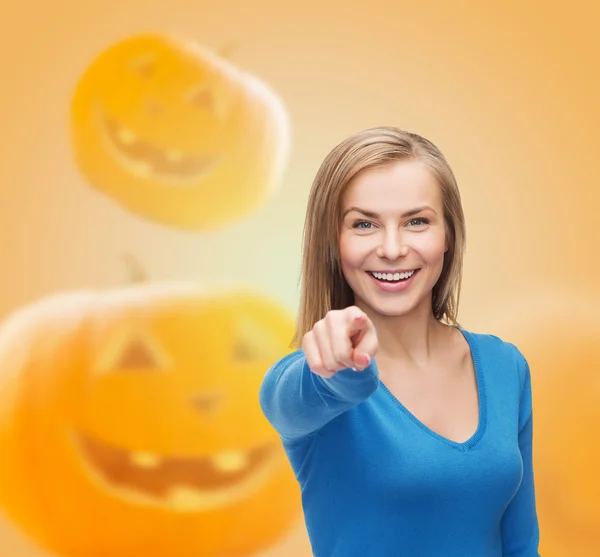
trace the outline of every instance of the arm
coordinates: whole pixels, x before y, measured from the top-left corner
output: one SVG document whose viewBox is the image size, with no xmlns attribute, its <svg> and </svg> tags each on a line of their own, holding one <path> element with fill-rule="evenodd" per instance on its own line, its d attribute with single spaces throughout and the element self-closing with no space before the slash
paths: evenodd
<svg viewBox="0 0 600 557">
<path fill-rule="evenodd" d="M 533 424 L 532 405 L 531 382 L 529 366 L 524 357 L 519 352 L 519 363 L 520 371 L 524 373 L 519 412 L 519 427 L 518 442 L 523 464 L 523 475 L 520 487 L 504 513 L 501 526 L 504 557 L 539 557 L 539 528 L 536 507 L 532 455 Z"/>
<path fill-rule="evenodd" d="M 260 389 L 259 398 L 263 413 L 282 438 L 290 439 L 304 437 L 316 431 L 337 416 L 359 403 L 365 400 L 377 390 L 379 383 L 378 371 L 374 359 L 364 371 L 358 372 L 348 369 L 339 371 L 327 379 L 315 374 L 310 370 L 302 350 L 297 350 L 278 361 L 267 372 Z"/>
</svg>

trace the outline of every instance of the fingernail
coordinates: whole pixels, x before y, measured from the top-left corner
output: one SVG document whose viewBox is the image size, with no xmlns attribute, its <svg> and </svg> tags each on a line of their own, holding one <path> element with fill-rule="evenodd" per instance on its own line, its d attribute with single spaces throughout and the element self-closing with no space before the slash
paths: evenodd
<svg viewBox="0 0 600 557">
<path fill-rule="evenodd" d="M 362 364 L 363 369 L 364 368 L 367 367 L 370 363 L 370 357 L 369 355 L 364 353 L 361 353 L 358 355 L 361 360 L 363 360 L 364 364 Z"/>
</svg>

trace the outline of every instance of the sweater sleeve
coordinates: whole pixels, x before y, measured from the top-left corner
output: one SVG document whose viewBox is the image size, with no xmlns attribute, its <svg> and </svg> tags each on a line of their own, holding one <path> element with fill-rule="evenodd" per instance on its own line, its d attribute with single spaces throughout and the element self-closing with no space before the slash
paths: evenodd
<svg viewBox="0 0 600 557">
<path fill-rule="evenodd" d="M 282 438 L 289 440 L 304 437 L 315 432 L 337 416 L 371 396 L 377 390 L 379 383 L 379 375 L 374 359 L 365 370 L 359 372 L 349 369 L 340 371 L 330 378 L 326 379 L 313 373 L 310 369 L 302 350 L 298 350 L 277 361 L 267 372 L 260 387 L 259 398 L 261 407 L 265 416 Z"/>
<path fill-rule="evenodd" d="M 523 377 L 519 411 L 519 425 L 518 442 L 523 464 L 523 474 L 520 487 L 505 511 L 501 525 L 503 548 L 503 557 L 540 557 L 539 550 L 539 528 L 536 507 L 532 456 L 533 424 L 532 400 L 530 370 L 527 362 L 520 352 L 518 354 L 519 370 Z"/>
</svg>

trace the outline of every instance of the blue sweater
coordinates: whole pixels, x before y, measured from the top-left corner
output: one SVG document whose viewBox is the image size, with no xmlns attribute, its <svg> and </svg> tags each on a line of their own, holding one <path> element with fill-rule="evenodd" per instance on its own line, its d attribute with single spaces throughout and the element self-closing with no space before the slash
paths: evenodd
<svg viewBox="0 0 600 557">
<path fill-rule="evenodd" d="M 344 369 L 328 380 L 310 372 L 302 351 L 298 350 L 281 359 L 268 370 L 260 390 L 260 403 L 265 415 L 279 435 L 301 489 L 305 521 L 314 556 L 323 557 L 538 557 L 539 530 L 536 510 L 532 464 L 532 404 L 530 374 L 527 362 L 516 346 L 491 335 L 473 333 L 460 328 L 469 344 L 476 372 L 480 405 L 480 421 L 475 434 L 464 443 L 454 442 L 434 432 L 417 419 L 391 394 L 380 380 L 375 360 L 362 373 Z"/>
</svg>

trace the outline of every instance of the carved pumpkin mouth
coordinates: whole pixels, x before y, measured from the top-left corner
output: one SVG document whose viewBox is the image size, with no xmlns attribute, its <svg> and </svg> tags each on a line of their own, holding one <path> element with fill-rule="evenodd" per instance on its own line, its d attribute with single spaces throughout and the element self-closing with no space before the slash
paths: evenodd
<svg viewBox="0 0 600 557">
<path fill-rule="evenodd" d="M 80 456 L 93 477 L 120 497 L 136 503 L 162 507 L 183 512 L 197 512 L 224 506 L 248 496 L 262 487 L 269 478 L 274 466 L 278 463 L 275 443 L 264 444 L 246 451 L 226 451 L 203 457 L 181 456 L 164 456 L 153 453 L 133 452 L 104 443 L 79 432 L 73 437 Z"/>
<path fill-rule="evenodd" d="M 133 131 L 107 115 L 99 115 L 100 125 L 105 142 L 116 160 L 129 172 L 143 179 L 157 179 L 170 185 L 184 186 L 208 174 L 213 169 L 219 158 L 215 156 L 204 156 L 187 154 L 177 150 L 167 150 L 141 138 Z"/>
</svg>

